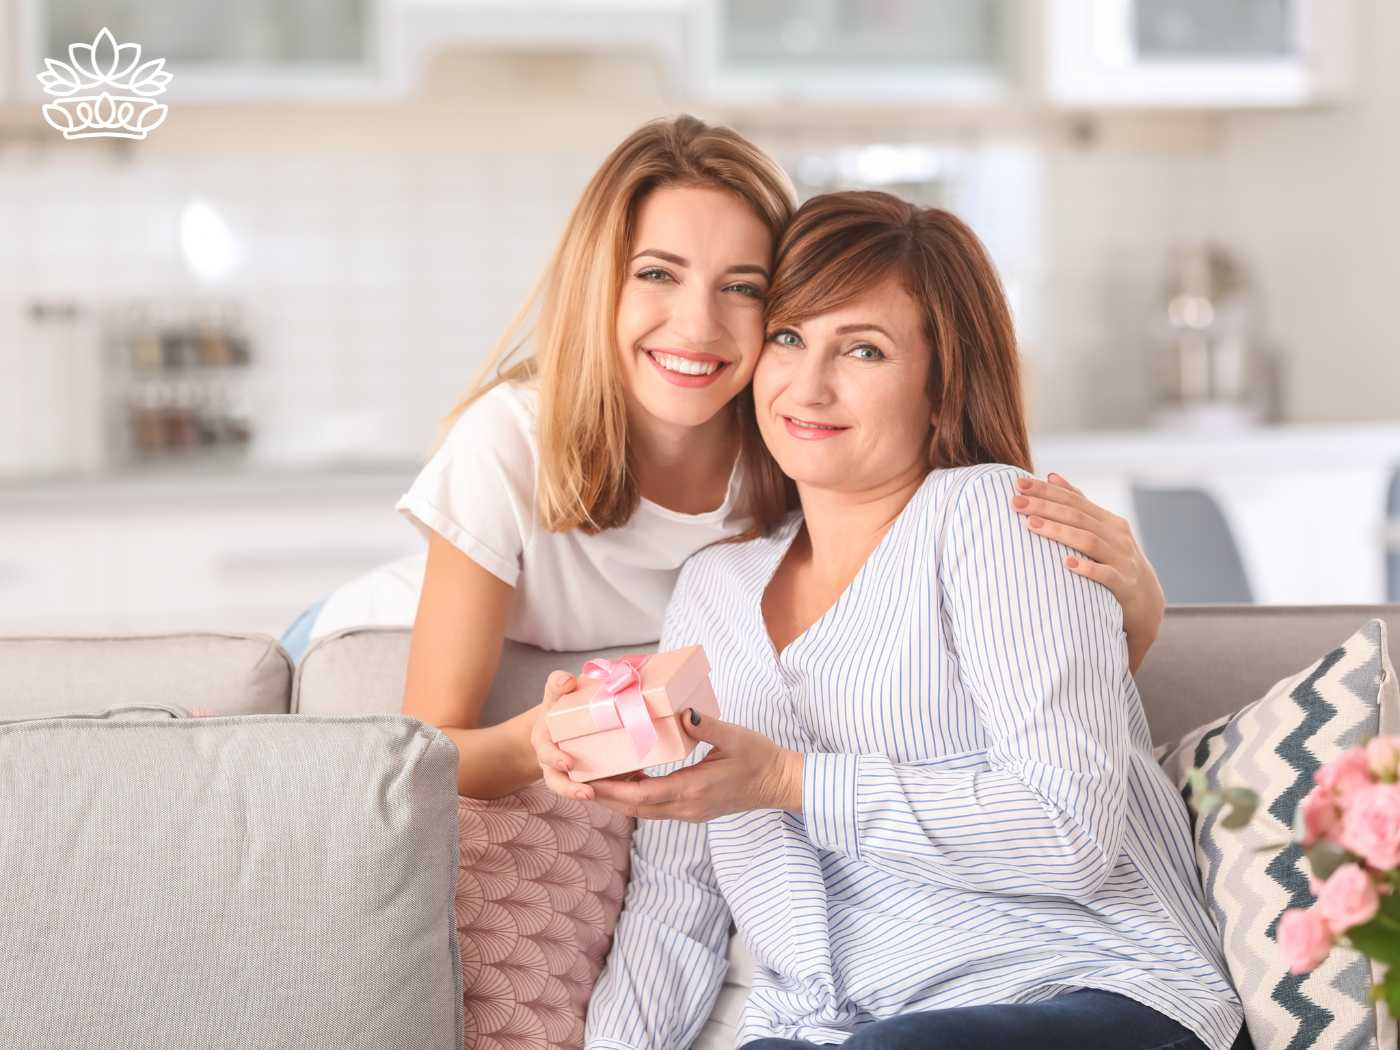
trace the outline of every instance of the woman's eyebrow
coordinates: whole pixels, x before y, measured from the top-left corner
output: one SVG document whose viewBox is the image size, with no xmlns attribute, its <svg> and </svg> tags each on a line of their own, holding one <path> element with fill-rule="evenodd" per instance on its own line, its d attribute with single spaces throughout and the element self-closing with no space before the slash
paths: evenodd
<svg viewBox="0 0 1400 1050">
<path fill-rule="evenodd" d="M 835 329 L 835 334 L 840 335 L 848 334 L 861 331 L 875 331 L 880 333 L 893 342 L 894 338 L 890 333 L 880 326 L 872 323 L 855 323 L 841 326 Z"/>
<path fill-rule="evenodd" d="M 761 266 L 754 264 L 739 264 L 727 268 L 726 273 L 755 273 L 760 275 L 767 279 L 769 276 L 767 269 Z"/>
<path fill-rule="evenodd" d="M 652 256 L 682 267 L 688 267 L 690 264 L 689 260 L 673 253 L 657 249 L 645 249 L 634 254 L 629 261 L 634 261 L 642 256 Z M 728 267 L 724 272 L 729 273 L 756 273 L 767 279 L 770 275 L 765 267 L 755 264 L 738 264 Z"/>
<path fill-rule="evenodd" d="M 682 267 L 689 267 L 689 260 L 675 254 L 657 249 L 645 249 L 636 253 L 632 258 L 633 261 L 642 256 L 647 255 L 655 257 Z"/>
</svg>

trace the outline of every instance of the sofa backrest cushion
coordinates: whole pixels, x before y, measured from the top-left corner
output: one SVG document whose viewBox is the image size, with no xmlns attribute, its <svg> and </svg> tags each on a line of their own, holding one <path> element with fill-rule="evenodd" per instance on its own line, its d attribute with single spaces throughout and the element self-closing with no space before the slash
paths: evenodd
<svg viewBox="0 0 1400 1050">
<path fill-rule="evenodd" d="M 410 628 L 371 626 L 339 630 L 314 641 L 297 667 L 293 693 L 293 712 L 307 714 L 401 713 L 411 633 Z M 576 673 L 588 659 L 655 650 L 655 644 L 577 653 L 549 651 L 507 640 L 504 645 L 499 668 L 483 710 L 482 725 L 498 724 L 541 702 L 544 682 L 552 670 L 563 669 Z"/>
<path fill-rule="evenodd" d="M 1385 621 L 1392 637 L 1400 637 L 1400 606 L 1180 606 L 1168 608 L 1159 636 L 1135 676 L 1152 732 L 1154 744 L 1175 740 L 1194 728 L 1235 711 L 1265 695 L 1276 682 L 1350 636 L 1360 624 L 1374 618 Z"/>
<path fill-rule="evenodd" d="M 458 868 L 456 749 L 444 733 L 406 717 L 319 718 L 279 715 L 171 719 L 42 719 L 0 725 L 0 869 L 6 876 L 0 911 L 0 1046 L 43 1050 L 100 1044 L 112 1047 L 356 1046 L 376 1050 L 459 1050 L 463 1040 L 463 986 L 452 899 Z"/>
<path fill-rule="evenodd" d="M 174 703 L 190 709 L 206 709 L 220 715 L 275 714 L 289 711 L 293 666 L 286 652 L 269 636 L 256 634 L 191 632 L 153 635 L 99 636 L 0 636 L 0 719 L 40 718 L 83 713 L 96 714 L 117 707 L 150 703 Z"/>
</svg>

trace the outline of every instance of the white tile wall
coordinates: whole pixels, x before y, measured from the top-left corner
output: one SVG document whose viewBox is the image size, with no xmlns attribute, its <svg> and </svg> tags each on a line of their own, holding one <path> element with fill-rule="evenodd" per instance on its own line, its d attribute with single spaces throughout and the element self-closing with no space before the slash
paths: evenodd
<svg viewBox="0 0 1400 1050">
<path fill-rule="evenodd" d="M 418 459 L 436 426 L 522 300 L 597 158 L 576 156 L 411 158 L 317 156 L 142 160 L 135 164 L 62 156 L 51 150 L 37 158 L 0 158 L 0 370 L 20 377 L 46 374 L 34 361 L 43 339 L 25 319 L 30 301 L 68 299 L 96 307 L 137 299 L 176 303 L 212 294 L 240 302 L 255 341 L 256 368 L 248 375 L 260 459 L 307 460 L 329 451 Z M 216 208 L 235 235 L 243 261 L 223 285 L 206 289 L 186 268 L 179 252 L 178 225 L 181 206 L 196 197 Z M 55 455 L 48 437 L 37 441 L 15 412 L 5 412 L 0 435 L 11 454 L 0 453 L 0 474 L 28 474 Z M 18 386 L 0 383 L 0 407 L 20 398 Z"/>
</svg>

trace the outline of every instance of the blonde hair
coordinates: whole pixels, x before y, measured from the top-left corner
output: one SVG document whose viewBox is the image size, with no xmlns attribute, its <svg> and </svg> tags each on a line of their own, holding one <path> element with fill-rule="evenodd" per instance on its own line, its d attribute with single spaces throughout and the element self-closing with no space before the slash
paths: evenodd
<svg viewBox="0 0 1400 1050">
<path fill-rule="evenodd" d="M 542 525 L 555 532 L 579 529 L 590 534 L 625 524 L 637 508 L 641 493 L 630 460 L 625 402 L 615 346 L 616 313 L 640 205 L 649 193 L 664 185 L 726 189 L 748 203 L 771 231 L 775 245 L 795 209 L 797 198 L 790 179 L 778 164 L 736 132 L 684 115 L 647 122 L 612 151 L 585 187 L 548 262 L 527 299 L 457 404 L 441 421 L 433 452 L 440 448 L 462 411 L 499 383 L 539 378 L 539 442 L 538 511 Z M 786 491 L 770 466 L 754 418 L 751 393 L 747 389 L 736 399 L 750 515 L 769 526 L 786 510 Z M 534 352 L 522 360 L 510 361 L 533 334 Z M 536 306 L 539 314 L 532 327 L 527 321 Z"/>
</svg>

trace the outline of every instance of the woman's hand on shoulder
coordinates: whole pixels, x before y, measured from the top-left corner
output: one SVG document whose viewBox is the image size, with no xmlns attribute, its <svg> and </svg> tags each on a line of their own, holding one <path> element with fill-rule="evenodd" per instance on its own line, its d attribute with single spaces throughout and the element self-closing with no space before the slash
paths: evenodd
<svg viewBox="0 0 1400 1050">
<path fill-rule="evenodd" d="M 536 709 L 534 722 L 531 728 L 530 741 L 540 766 L 545 784 L 561 796 L 581 801 L 589 801 L 595 796 L 589 784 L 575 782 L 567 775 L 575 761 L 552 740 L 547 727 L 547 713 L 560 699 L 577 688 L 577 679 L 568 671 L 558 670 L 551 673 L 546 682 L 543 699 Z"/>
<path fill-rule="evenodd" d="M 698 762 L 656 778 L 640 773 L 592 781 L 599 802 L 622 814 L 643 819 L 673 819 L 699 823 L 731 813 L 773 808 L 801 812 L 803 755 L 786 750 L 762 734 L 739 725 L 708 716 L 695 725 L 687 711 L 680 718 L 690 738 L 711 744 L 711 750 Z"/>
<path fill-rule="evenodd" d="M 1012 507 L 1031 531 L 1057 541 L 1079 552 L 1065 559 L 1066 568 L 1108 588 L 1124 608 L 1124 631 L 1128 634 L 1130 669 L 1135 672 L 1157 635 L 1164 614 L 1165 598 L 1158 576 L 1137 541 L 1128 522 L 1085 497 L 1082 492 L 1058 474 L 1049 473 L 1046 480 L 1018 477 Z"/>
</svg>

